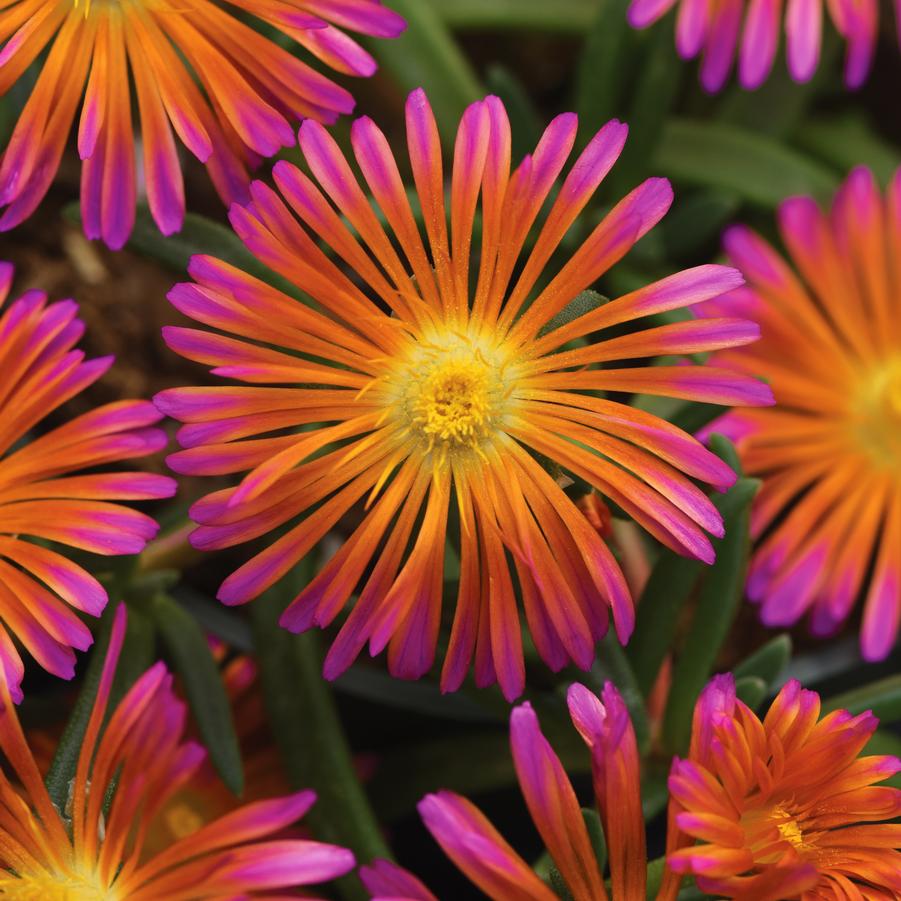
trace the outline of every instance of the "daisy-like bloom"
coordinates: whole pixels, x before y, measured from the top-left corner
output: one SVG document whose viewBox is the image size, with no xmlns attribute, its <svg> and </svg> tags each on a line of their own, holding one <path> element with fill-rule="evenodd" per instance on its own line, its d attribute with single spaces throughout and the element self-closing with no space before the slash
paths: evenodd
<svg viewBox="0 0 901 901">
<path fill-rule="evenodd" d="M 218 597 L 228 605 L 250 601 L 283 576 L 351 509 L 362 519 L 348 539 L 284 613 L 282 624 L 295 632 L 330 624 L 359 587 L 359 597 L 324 662 L 329 679 L 346 669 L 368 640 L 372 654 L 388 646 L 391 672 L 416 679 L 433 665 L 441 618 L 447 538 L 459 546 L 459 590 L 441 683 L 445 691 L 459 688 L 474 655 L 477 684 L 499 683 L 509 699 L 520 695 L 525 678 L 515 574 L 527 622 L 540 655 L 557 670 L 570 659 L 587 669 L 612 612 L 617 636 L 626 642 L 633 628 L 632 602 L 622 574 L 602 538 L 537 458 L 543 456 L 592 484 L 668 546 L 708 562 L 715 556 L 705 531 L 721 535 L 722 520 L 693 478 L 724 488 L 735 479 L 730 469 L 689 436 L 658 418 L 601 396 L 600 391 L 643 392 L 729 404 L 768 403 L 770 389 L 752 377 L 700 365 L 624 367 L 619 361 L 708 350 L 755 340 L 757 325 L 733 318 L 664 325 L 585 344 L 585 335 L 719 295 L 741 282 L 735 269 L 709 265 L 672 276 L 559 324 L 555 318 L 661 218 L 673 197 L 667 181 L 650 178 L 614 208 L 565 264 L 545 273 L 551 256 L 617 158 L 627 127 L 612 121 L 592 140 L 563 183 L 528 255 L 525 241 L 573 147 L 578 120 L 570 113 L 553 120 L 534 153 L 510 172 L 510 126 L 502 103 L 493 97 L 472 105 L 461 120 L 451 174 L 449 229 L 438 130 L 424 93 L 416 90 L 406 106 L 409 155 L 427 236 L 423 241 L 386 138 L 369 118 L 354 122 L 351 142 L 364 179 L 394 236 L 389 237 L 347 160 L 322 125 L 306 120 L 299 144 L 314 177 L 283 161 L 273 171 L 282 195 L 256 182 L 251 205 L 231 210 L 233 227 L 259 259 L 317 300 L 317 310 L 216 259 L 195 257 L 189 270 L 196 283 L 176 286 L 169 298 L 186 315 L 219 332 L 170 327 L 164 334 L 171 349 L 250 385 L 165 390 L 155 400 L 161 410 L 187 424 L 178 434 L 185 449 L 169 458 L 175 471 L 198 476 L 250 471 L 238 487 L 213 493 L 193 506 L 194 546 L 212 551 L 245 542 L 294 521 L 289 530 L 224 581 Z M 472 232 L 481 194 L 482 235 L 475 262 Z M 313 236 L 333 249 L 328 257 Z"/>
<path fill-rule="evenodd" d="M 753 511 L 752 528 L 757 544 L 749 573 L 748 597 L 760 603 L 763 622 L 775 626 L 791 625 L 809 611 L 812 629 L 819 634 L 832 633 L 849 615 L 858 599 L 863 599 L 862 652 L 867 659 L 883 659 L 896 641 L 901 615 L 901 315 L 901 175 L 895 177 L 884 199 L 868 169 L 855 169 L 837 195 L 830 213 L 822 213 L 811 198 L 794 198 L 784 202 L 777 217 L 790 264 L 758 236 L 739 226 L 726 234 L 726 249 L 749 283 L 730 298 L 761 323 L 763 337 L 753 350 L 722 353 L 721 362 L 763 376 L 771 383 L 778 405 L 771 411 L 735 411 L 711 426 L 735 439 L 746 472 L 764 481 Z M 723 308 L 711 304 L 710 315 L 719 316 Z"/>
<path fill-rule="evenodd" d="M 74 675 L 75 649 L 84 650 L 92 643 L 91 632 L 72 608 L 97 617 L 107 602 L 107 593 L 95 578 L 47 544 L 57 544 L 104 555 L 136 554 L 159 529 L 151 517 L 118 503 L 168 497 L 175 492 L 175 482 L 166 476 L 130 471 L 105 472 L 102 468 L 162 450 L 167 440 L 162 430 L 152 427 L 162 417 L 150 402 L 129 401 L 104 405 L 28 441 L 29 433 L 49 414 L 100 378 L 110 368 L 112 357 L 85 360 L 84 352 L 74 349 L 85 329 L 73 300 L 50 303 L 40 291 L 30 291 L 4 308 L 14 272 L 9 264 L 0 264 L 0 541 L 0 671 L 18 701 L 24 668 L 14 637 L 47 671 L 68 680 Z"/>
<path fill-rule="evenodd" d="M 561 762 L 541 732 L 536 715 L 527 702 L 511 713 L 511 747 L 519 783 L 533 820 L 573 901 L 598 901 L 645 898 L 647 865 L 640 793 L 639 761 L 634 731 L 622 698 L 611 683 L 605 684 L 601 699 L 579 684 L 569 687 L 568 702 L 573 722 L 591 750 L 594 790 L 607 844 L 611 891 L 609 896 L 578 801 Z M 558 897 L 503 838 L 475 805 L 457 794 L 445 791 L 424 797 L 418 807 L 425 824 L 452 862 L 493 901 L 554 901 Z M 416 878 L 385 861 L 378 861 L 360 872 L 364 882 L 375 899 L 408 898 L 418 901 L 434 901 L 434 896 Z M 661 901 L 675 897 L 679 884 L 668 878 L 657 897 Z"/>
<path fill-rule="evenodd" d="M 855 89 L 862 84 L 869 71 L 878 35 L 879 13 L 878 0 L 788 0 L 783 13 L 782 0 L 723 0 L 714 4 L 701 0 L 632 0 L 628 15 L 630 24 L 638 29 L 648 27 L 677 5 L 676 48 L 681 58 L 692 59 L 701 54 L 700 80 L 705 89 L 713 93 L 723 87 L 737 55 L 739 81 L 747 90 L 759 87 L 770 75 L 780 40 L 780 32 L 784 27 L 788 70 L 793 80 L 804 83 L 812 78 L 819 63 L 824 5 L 835 28 L 847 45 L 845 79 L 847 86 Z"/>
<path fill-rule="evenodd" d="M 16 778 L 16 784 L 0 772 L 0 867 L 0 895 L 28 901 L 66 901 L 75 897 L 84 901 L 201 901 L 229 897 L 256 897 L 258 893 L 328 881 L 353 869 L 355 859 L 349 850 L 311 841 L 281 839 L 272 837 L 299 819 L 316 801 L 311 791 L 251 804 L 205 824 L 152 857 L 142 853 L 149 823 L 172 795 L 189 782 L 202 764 L 206 753 L 200 745 L 183 739 L 187 711 L 172 690 L 172 677 L 161 662 L 152 667 L 135 684 L 103 725 L 125 628 L 124 604 L 117 612 L 95 704 L 79 756 L 65 817 L 54 807 L 22 731 L 5 682 L 0 681 L 0 745 Z"/>
<path fill-rule="evenodd" d="M 695 712 L 689 758 L 675 761 L 670 775 L 671 811 L 687 845 L 667 855 L 673 871 L 694 874 L 700 889 L 717 897 L 755 901 L 858 899 L 888 901 L 901 895 L 901 825 L 883 822 L 901 816 L 901 790 L 877 785 L 901 770 L 901 761 L 891 756 L 859 756 L 879 723 L 870 711 L 856 716 L 840 709 L 820 718 L 820 697 L 791 680 L 781 691 L 762 722 L 736 695 L 732 675 L 716 676 L 700 696 Z"/>
<path fill-rule="evenodd" d="M 382 37 L 399 35 L 406 23 L 379 0 L 183 0 L 0 0 L 0 95 L 5 94 L 44 51 L 48 52 L 30 97 L 16 125 L 0 166 L 0 230 L 10 229 L 31 215 L 51 184 L 83 97 L 78 129 L 78 151 L 82 161 L 82 215 L 85 233 L 117 249 L 126 242 L 134 222 L 137 185 L 131 82 L 135 90 L 142 140 L 143 174 L 150 211 L 163 234 L 180 230 L 186 202 L 176 139 L 207 165 L 219 193 L 228 202 L 246 199 L 247 167 L 293 143 L 293 124 L 308 116 L 328 123 L 354 109 L 351 94 L 244 21 L 245 14 L 278 31 L 338 73 L 369 77 L 375 70 L 375 60 L 341 29 Z"/>
</svg>

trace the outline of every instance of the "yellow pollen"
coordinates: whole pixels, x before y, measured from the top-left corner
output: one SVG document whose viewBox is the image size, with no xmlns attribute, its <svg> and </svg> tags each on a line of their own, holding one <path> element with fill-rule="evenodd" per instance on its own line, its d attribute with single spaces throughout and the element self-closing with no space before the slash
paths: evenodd
<svg viewBox="0 0 901 901">
<path fill-rule="evenodd" d="M 438 365 L 420 384 L 418 394 L 412 405 L 413 421 L 432 442 L 437 439 L 453 444 L 475 447 L 488 429 L 491 407 L 489 366 L 477 359 L 451 359 Z"/>
<path fill-rule="evenodd" d="M 805 848 L 805 844 L 802 831 L 796 819 L 783 806 L 778 806 L 772 811 L 771 819 L 775 821 L 775 825 L 782 839 L 790 844 L 796 851 L 800 851 Z"/>
<path fill-rule="evenodd" d="M 430 458 L 431 465 L 442 467 L 451 460 L 487 459 L 486 452 L 491 441 L 503 429 L 509 413 L 516 407 L 515 367 L 503 346 L 493 345 L 481 335 L 470 335 L 449 328 L 433 334 L 416 336 L 402 357 L 394 361 L 377 389 L 385 407 L 385 420 L 392 419 L 396 426 L 395 437 Z"/>
</svg>

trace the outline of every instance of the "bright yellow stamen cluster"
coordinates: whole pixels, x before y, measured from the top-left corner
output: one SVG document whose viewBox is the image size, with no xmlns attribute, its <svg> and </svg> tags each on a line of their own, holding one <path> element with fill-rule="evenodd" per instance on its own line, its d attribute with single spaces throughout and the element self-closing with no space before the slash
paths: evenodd
<svg viewBox="0 0 901 901">
<path fill-rule="evenodd" d="M 476 359 L 464 360 L 452 359 L 438 365 L 419 386 L 418 395 L 413 403 L 413 422 L 432 440 L 439 439 L 450 443 L 474 446 L 485 433 L 491 408 L 490 395 L 490 369 L 483 361 Z"/>
<path fill-rule="evenodd" d="M 784 807 L 778 806 L 772 812 L 771 817 L 775 824 L 781 838 L 791 844 L 796 851 L 800 852 L 805 848 L 806 844 L 804 840 L 802 830 L 796 818 L 789 813 Z"/>
<path fill-rule="evenodd" d="M 450 456 L 457 458 L 472 453 L 484 457 L 484 446 L 502 425 L 511 393 L 507 376 L 505 355 L 498 350 L 484 347 L 477 341 L 456 332 L 448 332 L 415 342 L 404 363 L 396 368 L 387 382 L 388 392 L 387 403 L 403 428 L 406 439 L 415 441 L 423 452 L 435 454 L 434 461 L 440 465 Z"/>
</svg>

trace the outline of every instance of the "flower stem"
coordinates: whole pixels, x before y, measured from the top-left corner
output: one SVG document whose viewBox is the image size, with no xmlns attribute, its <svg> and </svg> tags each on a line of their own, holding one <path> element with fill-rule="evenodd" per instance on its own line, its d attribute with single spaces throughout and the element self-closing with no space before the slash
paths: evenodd
<svg viewBox="0 0 901 901">
<path fill-rule="evenodd" d="M 349 847 L 356 855 L 359 864 L 391 856 L 365 793 L 356 774 L 350 749 L 338 713 L 332 691 L 321 675 L 322 655 L 318 633 L 293 635 L 278 626 L 278 618 L 285 606 L 285 592 L 278 586 L 256 600 L 252 606 L 254 633 L 267 709 L 289 779 L 295 789 L 313 788 L 319 798 L 307 818 L 316 839 Z M 347 901 L 369 898 L 357 877 L 353 874 L 339 881 L 336 886 Z"/>
</svg>

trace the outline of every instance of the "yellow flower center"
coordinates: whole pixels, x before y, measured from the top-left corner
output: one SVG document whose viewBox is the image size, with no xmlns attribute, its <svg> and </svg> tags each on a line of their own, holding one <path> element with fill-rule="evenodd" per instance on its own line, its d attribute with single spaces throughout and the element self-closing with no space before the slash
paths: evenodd
<svg viewBox="0 0 901 901">
<path fill-rule="evenodd" d="M 858 397 L 857 420 L 859 437 L 867 450 L 882 467 L 897 471 L 901 476 L 901 357 L 896 357 L 865 377 Z"/>
<path fill-rule="evenodd" d="M 777 806 L 772 812 L 771 817 L 782 839 L 792 845 L 795 850 L 800 852 L 805 848 L 805 844 L 802 831 L 797 819 L 790 814 L 783 806 Z"/>
<path fill-rule="evenodd" d="M 414 421 L 426 436 L 451 443 L 474 446 L 485 433 L 491 408 L 490 395 L 490 374 L 488 366 L 478 359 L 460 360 L 451 359 L 439 364 L 421 383 L 412 405 Z"/>
<path fill-rule="evenodd" d="M 446 333 L 415 342 L 405 362 L 397 366 L 389 381 L 389 403 L 401 413 L 399 420 L 409 438 L 415 441 L 424 453 L 435 452 L 437 462 L 442 463 L 450 456 L 484 454 L 484 446 L 502 426 L 510 397 L 506 357 L 500 349 L 490 348 L 467 336 L 456 333 Z"/>
<path fill-rule="evenodd" d="M 0 876 L 0 898 L 8 898 L 17 901 L 119 901 L 119 894 L 112 888 L 101 886 L 94 878 L 68 874 L 39 873 L 15 876 L 7 874 Z"/>
</svg>

